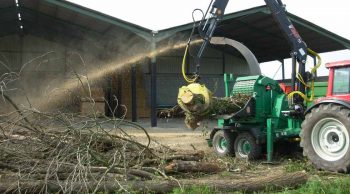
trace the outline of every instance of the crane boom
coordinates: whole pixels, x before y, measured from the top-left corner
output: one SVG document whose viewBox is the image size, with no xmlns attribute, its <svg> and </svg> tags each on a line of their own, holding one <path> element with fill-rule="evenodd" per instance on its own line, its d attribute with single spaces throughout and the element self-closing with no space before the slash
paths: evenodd
<svg viewBox="0 0 350 194">
<path fill-rule="evenodd" d="M 283 34 L 289 43 L 291 47 L 292 51 L 291 50 L 291 55 L 296 57 L 296 60 L 304 64 L 306 63 L 307 53 L 307 46 L 305 42 L 304 42 L 296 29 L 288 17 L 286 13 L 285 6 L 281 1 L 282 0 L 264 0 L 266 4 L 271 12 L 275 21 L 277 22 L 279 27 L 283 32 Z"/>
<path fill-rule="evenodd" d="M 304 94 L 306 86 L 304 84 L 307 77 L 306 75 L 305 68 L 308 52 L 307 46 L 290 20 L 287 15 L 285 7 L 281 0 L 264 0 L 268 8 L 271 12 L 274 19 L 283 33 L 291 48 L 292 66 L 291 85 L 294 86 L 297 84 L 297 87 L 292 87 L 292 91 L 299 91 Z M 199 28 L 199 33 L 203 40 L 203 42 L 194 60 L 196 66 L 195 79 L 197 79 L 199 74 L 200 69 L 200 65 L 202 56 L 210 41 L 218 24 L 222 18 L 229 0 L 212 0 L 209 6 L 208 10 L 210 10 L 210 15 L 204 24 L 204 25 Z M 293 102 L 302 103 L 302 99 L 296 96 L 295 100 L 293 97 Z M 296 72 L 297 67 L 297 63 L 299 63 L 299 72 Z M 207 16 L 205 15 L 203 19 Z"/>
<path fill-rule="evenodd" d="M 282 31 L 284 36 L 287 40 L 291 48 L 292 66 L 292 72 L 291 79 L 292 91 L 299 91 L 303 94 L 305 94 L 306 87 L 304 84 L 307 78 L 305 70 L 305 66 L 307 58 L 307 45 L 302 39 L 298 32 L 288 17 L 286 13 L 285 6 L 281 0 L 264 0 L 266 4 L 271 12 L 274 19 L 277 23 L 279 27 Z M 295 99 L 293 96 L 293 104 L 296 103 L 302 104 L 303 100 L 299 95 Z M 296 66 L 299 62 L 299 72 L 296 72 L 297 67 Z M 297 82 L 297 88 L 294 87 Z"/>
<path fill-rule="evenodd" d="M 199 28 L 199 33 L 201 36 L 203 40 L 203 42 L 199 50 L 195 59 L 196 69 L 196 70 L 195 74 L 198 75 L 199 74 L 200 66 L 200 61 L 204 52 L 208 45 L 212 36 L 213 36 L 215 30 L 218 23 L 222 18 L 229 0 L 214 0 L 216 1 L 208 6 L 210 7 L 211 5 L 210 12 L 210 17 L 208 18 L 203 26 Z"/>
</svg>

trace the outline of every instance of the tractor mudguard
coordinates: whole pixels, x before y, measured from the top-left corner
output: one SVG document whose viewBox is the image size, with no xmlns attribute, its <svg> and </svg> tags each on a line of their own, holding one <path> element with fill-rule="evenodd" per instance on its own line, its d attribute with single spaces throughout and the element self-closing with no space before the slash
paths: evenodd
<svg viewBox="0 0 350 194">
<path fill-rule="evenodd" d="M 210 133 L 209 139 L 210 138 L 212 140 L 216 132 L 220 130 L 229 130 L 233 129 L 233 126 L 224 126 L 222 127 L 215 127 Z"/>
<path fill-rule="evenodd" d="M 333 99 L 327 99 L 329 100 L 325 100 L 318 102 L 320 103 L 315 104 L 310 107 L 305 111 L 304 115 L 308 114 L 313 108 L 317 107 L 322 104 L 327 104 L 331 103 L 341 105 L 347 107 L 349 110 L 350 108 L 350 102 L 344 101 L 345 100 Z"/>
</svg>

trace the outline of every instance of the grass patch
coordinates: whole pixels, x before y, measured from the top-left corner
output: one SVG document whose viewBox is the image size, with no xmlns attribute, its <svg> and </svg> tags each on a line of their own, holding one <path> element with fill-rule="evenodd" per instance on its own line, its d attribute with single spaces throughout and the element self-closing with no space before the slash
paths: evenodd
<svg viewBox="0 0 350 194">
<path fill-rule="evenodd" d="M 288 172 L 292 172 L 303 171 L 303 170 L 307 172 L 312 174 L 317 173 L 317 169 L 311 164 L 309 163 L 307 159 L 301 160 L 293 160 L 289 159 L 287 163 L 284 166 L 285 171 Z"/>
<path fill-rule="evenodd" d="M 189 193 L 204 194 L 210 194 L 217 193 L 217 191 L 206 186 L 193 186 L 195 187 L 185 188 L 182 190 L 180 188 L 176 188 L 170 193 L 173 194 L 185 194 Z"/>
<path fill-rule="evenodd" d="M 279 194 L 305 194 L 303 193 L 314 194 L 326 193 L 333 194 L 348 194 L 350 189 L 350 176 L 345 176 L 347 177 L 338 178 L 340 177 L 334 178 L 329 178 L 322 180 L 311 180 L 304 185 L 299 188 L 295 190 L 288 190 L 288 189 L 282 192 L 279 192 Z"/>
<path fill-rule="evenodd" d="M 289 189 L 287 188 L 283 191 L 277 192 L 272 189 L 268 187 L 264 190 L 266 191 L 255 192 L 255 194 L 261 194 L 265 193 L 278 194 L 321 194 L 323 193 L 328 194 L 348 194 L 350 189 L 350 176 L 346 176 L 344 177 L 327 177 L 323 179 L 318 178 L 314 178 L 309 181 L 304 185 L 296 189 Z M 174 189 L 170 194 L 185 194 L 189 193 L 208 194 L 222 193 L 218 191 L 210 188 L 206 186 L 202 186 L 198 187 L 194 187 L 186 188 L 183 191 L 179 188 Z M 246 194 L 242 191 L 230 192 L 236 194 Z"/>
</svg>

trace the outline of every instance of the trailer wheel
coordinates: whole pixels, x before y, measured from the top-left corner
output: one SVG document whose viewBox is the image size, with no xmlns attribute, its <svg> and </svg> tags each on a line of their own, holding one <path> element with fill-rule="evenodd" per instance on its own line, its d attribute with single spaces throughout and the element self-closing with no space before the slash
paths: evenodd
<svg viewBox="0 0 350 194">
<path fill-rule="evenodd" d="M 255 138 L 252 134 L 248 132 L 243 132 L 245 133 L 241 133 L 236 137 L 234 145 L 235 153 L 236 158 L 243 159 L 258 159 L 261 155 L 262 150 L 261 145 L 256 143 L 256 139 Z"/>
<path fill-rule="evenodd" d="M 215 152 L 218 156 L 226 156 L 233 155 L 234 153 L 234 135 L 231 133 L 227 131 L 219 130 L 214 134 L 213 141 L 213 148 Z"/>
<path fill-rule="evenodd" d="M 350 166 L 350 110 L 343 106 L 332 104 L 325 104 L 314 108 L 306 116 L 302 124 L 302 129 L 300 134 L 301 140 L 300 144 L 303 149 L 303 154 L 319 169 L 345 173 L 349 172 Z"/>
</svg>

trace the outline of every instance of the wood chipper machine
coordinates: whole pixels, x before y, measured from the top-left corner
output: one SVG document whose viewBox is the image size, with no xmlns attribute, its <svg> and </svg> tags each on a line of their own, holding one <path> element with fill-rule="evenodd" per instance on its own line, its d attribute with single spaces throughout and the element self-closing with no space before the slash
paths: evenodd
<svg viewBox="0 0 350 194">
<path fill-rule="evenodd" d="M 195 128 L 198 121 L 214 113 L 218 118 L 218 126 L 212 130 L 208 141 L 218 155 L 233 155 L 238 158 L 251 159 L 259 158 L 265 148 L 267 155 L 267 160 L 271 163 L 274 149 L 274 143 L 278 141 L 299 141 L 305 155 L 319 169 L 341 172 L 349 172 L 350 168 L 350 61 L 344 61 L 326 64 L 329 69 L 329 83 L 320 83 L 314 82 L 316 70 L 321 64 L 321 59 L 315 52 L 308 48 L 288 18 L 285 12 L 285 7 L 280 0 L 264 0 L 291 46 L 292 66 L 292 77 L 289 91 L 284 90 L 277 81 L 262 75 L 257 75 L 238 77 L 233 84 L 233 75 L 225 75 L 224 79 L 226 94 L 226 99 L 213 98 L 211 93 L 205 86 L 198 83 L 200 59 L 206 47 L 210 42 L 216 26 L 221 19 L 227 4 L 229 0 L 217 0 L 209 6 L 211 15 L 200 29 L 204 41 L 195 60 L 197 67 L 193 77 L 189 78 L 184 74 L 185 78 L 190 84 L 179 89 L 178 103 L 186 114 L 186 122 L 191 128 Z M 311 55 L 318 59 L 318 64 L 309 72 L 304 71 L 307 55 Z M 243 95 L 247 99 L 243 102 L 239 101 Z"/>
</svg>

